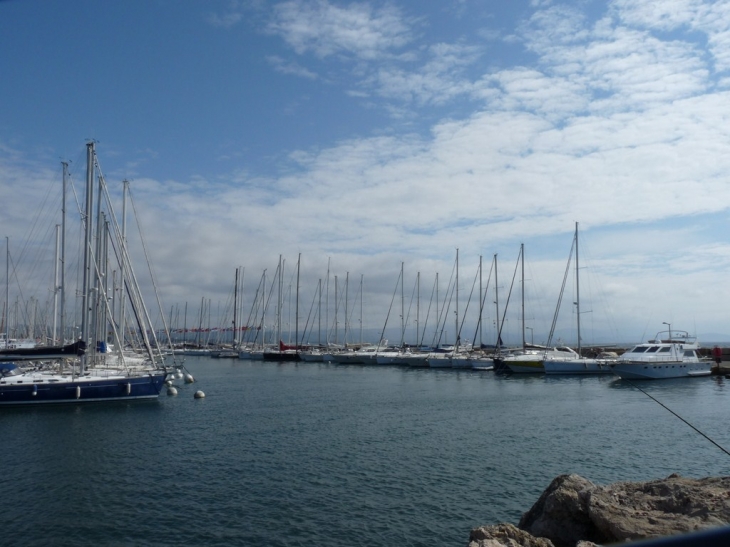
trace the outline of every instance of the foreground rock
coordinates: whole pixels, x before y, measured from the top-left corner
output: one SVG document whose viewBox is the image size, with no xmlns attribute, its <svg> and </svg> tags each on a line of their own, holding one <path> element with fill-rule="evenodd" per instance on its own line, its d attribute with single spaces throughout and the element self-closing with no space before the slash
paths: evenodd
<svg viewBox="0 0 730 547">
<path fill-rule="evenodd" d="M 662 537 L 730 524 L 730 477 L 695 479 L 684 478 L 674 474 L 665 479 L 636 483 L 617 483 L 601 487 L 577 475 L 560 475 L 553 481 L 530 510 L 524 514 L 517 528 L 510 525 L 485 526 L 471 531 L 469 547 L 573 547 L 577 545 L 606 544 L 630 540 Z"/>
</svg>

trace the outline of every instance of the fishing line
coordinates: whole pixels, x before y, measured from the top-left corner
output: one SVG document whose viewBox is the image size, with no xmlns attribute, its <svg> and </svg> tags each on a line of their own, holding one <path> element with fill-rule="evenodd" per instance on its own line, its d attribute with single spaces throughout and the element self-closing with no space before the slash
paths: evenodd
<svg viewBox="0 0 730 547">
<path fill-rule="evenodd" d="M 729 456 L 730 456 L 730 452 L 686 420 L 655 398 L 638 386 L 629 380 L 625 379 L 621 379 L 629 384 L 633 387 L 637 389 L 643 393 L 648 397 L 668 411 L 702 436 L 707 440 Z"/>
</svg>

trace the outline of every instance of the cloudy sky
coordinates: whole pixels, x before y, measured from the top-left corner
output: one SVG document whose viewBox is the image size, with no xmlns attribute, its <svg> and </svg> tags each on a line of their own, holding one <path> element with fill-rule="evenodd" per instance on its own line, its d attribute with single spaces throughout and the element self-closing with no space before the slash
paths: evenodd
<svg viewBox="0 0 730 547">
<path fill-rule="evenodd" d="M 244 305 L 246 316 L 265 268 L 270 281 L 281 254 L 285 261 L 284 286 L 291 286 L 300 254 L 300 323 L 306 322 L 320 278 L 325 285 L 329 263 L 331 302 L 336 274 L 341 295 L 347 277 L 350 329 L 360 329 L 359 290 L 363 279 L 363 326 L 381 330 L 395 294 L 387 325 L 400 328 L 400 269 L 403 262 L 407 329 L 415 330 L 415 285 L 420 271 L 420 322 L 431 304 L 428 329 L 435 329 L 433 289 L 437 272 L 442 312 L 459 248 L 460 315 L 469 305 L 463 338 L 472 339 L 479 287 L 469 299 L 482 255 L 484 288 L 497 253 L 500 305 L 504 307 L 522 242 L 525 246 L 527 338 L 546 340 L 565 271 L 576 221 L 580 226 L 581 321 L 584 341 L 637 341 L 653 335 L 667 323 L 713 341 L 728 336 L 730 240 L 727 222 L 730 197 L 730 2 L 693 0 L 550 1 L 417 0 L 373 1 L 156 0 L 124 2 L 0 0 L 0 217 L 22 280 L 45 261 L 24 248 L 53 238 L 51 226 L 60 221 L 61 160 L 69 161 L 74 189 L 83 194 L 85 142 L 96 139 L 100 165 L 113 194 L 121 196 L 121 180 L 128 180 L 165 309 L 198 311 L 203 298 L 219 316 L 232 291 L 235 267 L 245 268 Z M 571 274 L 559 316 L 564 342 L 575 343 L 575 283 Z M 11 298 L 48 300 L 50 285 L 14 283 Z M 486 296 L 484 343 L 494 342 L 494 275 Z M 453 340 L 455 302 L 451 300 L 445 335 Z M 508 316 L 507 338 L 517 339 L 517 316 Z M 509 307 L 519 309 L 519 274 Z"/>
</svg>

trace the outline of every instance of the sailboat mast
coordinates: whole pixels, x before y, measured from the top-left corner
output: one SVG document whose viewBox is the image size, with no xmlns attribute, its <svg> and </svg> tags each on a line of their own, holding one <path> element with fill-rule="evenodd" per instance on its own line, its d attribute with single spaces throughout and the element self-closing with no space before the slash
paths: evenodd
<svg viewBox="0 0 730 547">
<path fill-rule="evenodd" d="M 60 318 L 59 322 L 60 328 L 60 341 L 63 346 L 65 339 L 65 249 L 66 227 L 66 195 L 68 175 L 68 162 L 62 162 L 63 170 L 62 204 L 61 235 L 61 245 L 60 260 L 59 279 L 60 293 L 59 312 Z"/>
<path fill-rule="evenodd" d="M 346 272 L 345 291 L 345 302 L 344 315 L 345 313 L 344 324 L 345 329 L 344 334 L 344 341 L 346 347 L 347 341 L 349 326 L 348 306 L 349 294 L 349 272 Z"/>
<path fill-rule="evenodd" d="M 318 281 L 318 294 L 319 298 L 318 305 L 318 346 L 322 347 L 321 346 L 321 328 L 322 320 L 321 316 L 322 306 L 322 282 L 321 277 Z"/>
<path fill-rule="evenodd" d="M 524 244 L 521 244 L 520 252 L 521 262 L 521 276 L 522 280 L 521 295 L 521 303 L 522 325 L 522 347 L 525 348 L 526 346 L 525 333 L 525 293 L 524 258 Z"/>
<path fill-rule="evenodd" d="M 360 344 L 363 345 L 363 286 L 364 274 L 361 274 L 360 289 Z"/>
<path fill-rule="evenodd" d="M 497 255 L 495 252 L 494 257 L 495 286 L 495 292 L 496 322 L 497 338 L 495 346 L 499 350 L 501 346 L 500 334 L 500 326 L 498 296 L 498 286 L 499 288 L 498 280 Z"/>
<path fill-rule="evenodd" d="M 8 349 L 9 347 L 9 295 L 10 273 L 10 266 L 9 238 L 10 237 L 6 236 L 6 300 L 4 308 L 5 339 L 5 348 Z"/>
<path fill-rule="evenodd" d="M 59 278 L 59 258 L 60 236 L 60 225 L 56 224 L 56 240 L 54 264 L 54 274 L 53 305 L 53 316 L 51 336 L 51 345 L 56 345 L 57 335 L 58 300 Z"/>
<path fill-rule="evenodd" d="M 297 269 L 296 291 L 295 314 L 295 350 L 299 353 L 299 332 L 298 328 L 299 308 L 299 295 L 300 273 L 300 265 L 301 253 L 298 254 Z"/>
<path fill-rule="evenodd" d="M 415 327 L 416 333 L 415 342 L 418 343 L 419 341 L 420 317 L 420 270 L 417 274 L 417 281 L 416 279 L 417 288 L 416 292 L 417 292 L 416 320 Z"/>
<path fill-rule="evenodd" d="M 482 347 L 482 330 L 483 304 L 482 268 L 483 258 L 480 254 L 479 261 L 479 300 L 480 304 L 479 313 L 479 344 L 480 350 Z"/>
<path fill-rule="evenodd" d="M 123 250 L 120 254 L 120 296 L 119 317 L 118 321 L 120 328 L 120 350 L 123 350 L 125 342 L 126 330 L 125 307 L 127 294 L 126 287 L 126 257 L 128 257 L 126 231 L 126 213 L 127 199 L 129 187 L 129 182 L 124 179 L 123 184 L 122 219 L 122 237 L 121 246 Z"/>
<path fill-rule="evenodd" d="M 279 267 L 278 290 L 278 297 L 277 320 L 277 339 L 275 343 L 278 345 L 282 338 L 282 316 L 283 294 L 283 268 L 282 255 L 280 255 L 279 260 Z"/>
<path fill-rule="evenodd" d="M 405 343 L 404 341 L 405 331 L 405 318 L 404 295 L 404 262 L 402 262 L 401 267 L 401 274 L 400 278 L 401 286 L 401 348 L 403 348 Z"/>
<path fill-rule="evenodd" d="M 237 346 L 237 322 L 238 300 L 239 274 L 239 268 L 237 267 L 235 271 L 234 292 L 233 315 L 233 347 L 236 348 Z"/>
<path fill-rule="evenodd" d="M 459 349 L 460 340 L 459 333 L 459 250 L 457 247 L 456 252 L 456 280 L 455 289 L 456 293 L 455 304 L 455 340 L 454 349 L 455 351 Z"/>
<path fill-rule="evenodd" d="M 579 263 L 578 240 L 578 222 L 576 222 L 575 231 L 575 255 L 576 259 L 575 263 L 576 273 L 575 271 L 576 279 L 576 308 L 577 320 L 578 352 L 579 356 L 581 353 L 581 341 L 580 318 L 580 308 L 579 275 Z"/>
<path fill-rule="evenodd" d="M 91 277 L 91 259 L 90 255 L 92 240 L 93 189 L 94 167 L 93 163 L 94 159 L 94 141 L 87 143 L 87 171 L 86 182 L 85 223 L 84 252 L 81 303 L 82 316 L 81 327 L 81 339 L 86 339 L 87 347 L 92 345 L 94 342 L 89 330 L 89 296 Z M 83 373 L 86 365 L 87 356 L 84 352 L 81 357 L 80 362 L 80 372 Z"/>
</svg>

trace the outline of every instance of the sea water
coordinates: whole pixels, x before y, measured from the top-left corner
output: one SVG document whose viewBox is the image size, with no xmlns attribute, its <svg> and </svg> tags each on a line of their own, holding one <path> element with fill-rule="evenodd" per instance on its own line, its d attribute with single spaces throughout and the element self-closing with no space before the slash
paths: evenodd
<svg viewBox="0 0 730 547">
<path fill-rule="evenodd" d="M 691 477 L 730 474 L 730 457 L 668 410 L 625 381 L 609 376 L 583 377 L 503 376 L 477 371 L 190 358 L 185 364 L 198 381 L 180 387 L 176 398 L 162 394 L 157 401 L 0 409 L 1 462 L 0 545 L 215 546 L 465 546 L 472 527 L 503 522 L 517 523 L 555 476 L 575 472 L 596 483 L 663 478 L 674 472 Z M 643 390 L 726 449 L 730 449 L 726 417 L 730 406 L 730 381 L 718 376 L 639 383 Z M 206 399 L 193 399 L 196 389 L 206 392 Z"/>
</svg>

